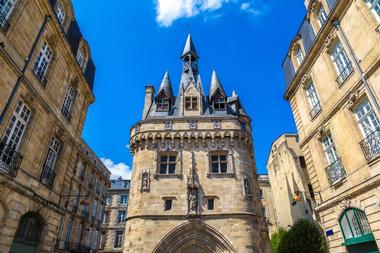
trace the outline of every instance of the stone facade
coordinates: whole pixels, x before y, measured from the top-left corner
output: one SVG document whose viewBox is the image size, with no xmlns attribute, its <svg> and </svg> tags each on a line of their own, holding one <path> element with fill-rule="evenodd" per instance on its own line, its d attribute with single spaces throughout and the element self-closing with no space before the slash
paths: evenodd
<svg viewBox="0 0 380 253">
<path fill-rule="evenodd" d="M 276 232 L 278 228 L 276 215 L 275 211 L 276 211 L 273 201 L 272 191 L 271 186 L 268 175 L 259 175 L 258 180 L 258 182 L 260 190 L 260 195 L 262 202 L 263 207 L 262 211 L 264 215 L 266 225 L 270 236 L 275 232 Z"/>
<path fill-rule="evenodd" d="M 380 51 L 379 28 L 380 14 L 377 1 L 328 0 L 329 1 L 306 1 L 307 15 L 296 37 L 290 46 L 289 53 L 284 62 L 287 85 L 285 96 L 291 106 L 299 135 L 299 145 L 304 155 L 310 180 L 314 191 L 317 205 L 315 209 L 320 217 L 320 223 L 327 236 L 329 251 L 334 253 L 351 252 L 377 252 L 380 244 L 380 208 L 379 204 L 380 194 L 380 138 L 379 122 L 380 72 L 379 67 Z"/>
<path fill-rule="evenodd" d="M 272 145 L 267 163 L 267 168 L 270 182 L 272 189 L 273 203 L 276 208 L 276 218 L 277 222 L 276 227 L 279 228 L 289 229 L 298 219 L 304 219 L 313 220 L 313 213 L 312 209 L 314 201 L 314 197 L 313 192 L 310 191 L 311 187 L 307 172 L 305 161 L 301 150 L 298 145 L 298 136 L 295 134 L 284 134 L 277 138 Z M 296 195 L 299 199 L 295 199 Z"/>
<path fill-rule="evenodd" d="M 205 95 L 201 79 L 198 72 L 198 56 L 189 34 L 182 57 L 183 69 L 178 97 L 174 95 L 168 73 L 166 73 L 158 92 L 154 94 L 154 87 L 148 86 L 146 90 L 143 119 L 131 128 L 130 148 L 134 155 L 124 252 L 163 252 L 167 253 L 214 252 L 269 252 L 268 237 L 263 218 L 258 186 L 251 133 L 250 119 L 246 114 L 235 91 L 231 96 L 227 96 L 214 70 L 209 94 Z"/>
<path fill-rule="evenodd" d="M 0 253 L 57 252 L 67 252 L 73 250 L 95 250 L 100 226 L 99 222 L 109 182 L 110 173 L 82 139 L 81 135 L 88 107 L 94 100 L 92 89 L 95 71 L 87 43 L 82 37 L 69 0 L 54 1 L 33 0 L 0 1 L 0 137 Z"/>
<path fill-rule="evenodd" d="M 111 186 L 108 190 L 107 201 L 106 203 L 105 214 L 103 221 L 101 234 L 100 245 L 100 252 L 123 252 L 124 239 L 125 231 L 125 222 L 127 215 L 127 209 L 129 194 L 130 184 L 130 180 L 124 180 L 121 178 L 115 180 L 111 180 Z"/>
</svg>

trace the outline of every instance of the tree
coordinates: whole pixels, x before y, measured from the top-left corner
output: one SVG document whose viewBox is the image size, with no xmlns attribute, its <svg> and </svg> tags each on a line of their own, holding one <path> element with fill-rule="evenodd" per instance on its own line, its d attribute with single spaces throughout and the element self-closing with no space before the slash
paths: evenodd
<svg viewBox="0 0 380 253">
<path fill-rule="evenodd" d="M 270 240 L 271 250 L 272 253 L 278 253 L 278 248 L 280 243 L 284 236 L 287 232 L 285 229 L 280 227 L 275 233 L 273 233 Z"/>
<path fill-rule="evenodd" d="M 278 253 L 326 253 L 327 251 L 325 238 L 321 232 L 320 227 L 316 223 L 308 221 L 303 219 L 296 222 L 293 226 L 283 237 L 279 244 L 278 249 Z"/>
</svg>

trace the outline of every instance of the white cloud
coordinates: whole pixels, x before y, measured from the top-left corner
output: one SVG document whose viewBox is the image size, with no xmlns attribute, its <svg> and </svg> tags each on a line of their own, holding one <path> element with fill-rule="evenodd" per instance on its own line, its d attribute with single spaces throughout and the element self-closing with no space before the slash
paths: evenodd
<svg viewBox="0 0 380 253">
<path fill-rule="evenodd" d="M 124 179 L 130 179 L 131 177 L 131 167 L 124 163 L 116 163 L 112 160 L 107 158 L 101 158 L 102 161 L 106 167 L 110 170 L 111 174 L 111 178 L 116 178 L 121 177 Z"/>
<path fill-rule="evenodd" d="M 224 4 L 233 1 L 237 0 L 156 0 L 156 7 L 157 15 L 156 19 L 159 25 L 167 27 L 171 25 L 174 21 L 180 18 L 187 17 L 192 17 L 197 15 L 202 12 L 209 12 L 214 11 L 221 8 Z"/>
<path fill-rule="evenodd" d="M 254 6 L 253 2 L 245 2 L 241 3 L 240 7 L 241 11 L 251 14 L 255 16 L 258 16 L 264 13 L 265 13 L 268 8 L 268 5 L 264 4 L 265 5 L 258 4 L 258 1 L 256 1 Z"/>
</svg>

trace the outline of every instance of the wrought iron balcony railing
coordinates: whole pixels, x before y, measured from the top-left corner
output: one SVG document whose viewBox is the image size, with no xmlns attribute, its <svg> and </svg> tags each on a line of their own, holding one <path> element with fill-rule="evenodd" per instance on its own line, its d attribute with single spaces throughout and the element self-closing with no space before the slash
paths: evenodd
<svg viewBox="0 0 380 253">
<path fill-rule="evenodd" d="M 322 109 L 321 104 L 320 106 L 320 102 L 318 102 L 313 108 L 310 112 L 310 115 L 311 119 L 314 119 L 319 113 Z"/>
<path fill-rule="evenodd" d="M 360 145 L 367 160 L 369 161 L 379 156 L 380 154 L 380 129 L 378 129 L 376 130 L 363 140 L 360 143 Z"/>
<path fill-rule="evenodd" d="M 56 173 L 53 169 L 46 165 L 45 164 L 43 171 L 41 175 L 41 183 L 48 187 L 48 188 L 52 188 L 53 184 L 55 179 Z"/>
<path fill-rule="evenodd" d="M 353 69 L 350 63 L 349 62 L 343 70 L 342 70 L 340 74 L 336 80 L 336 82 L 337 82 L 339 86 L 343 84 L 351 74 L 353 71 Z"/>
<path fill-rule="evenodd" d="M 326 169 L 326 171 L 330 185 L 333 185 L 344 179 L 346 175 L 345 172 L 343 165 L 340 159 L 338 158 L 336 161 L 329 165 Z"/>
<path fill-rule="evenodd" d="M 5 14 L 1 11 L 0 12 L 0 27 L 5 30 L 7 30 L 9 27 L 9 23 L 7 19 Z"/>
<path fill-rule="evenodd" d="M 22 160 L 22 156 L 12 147 L 6 144 L 5 143 L 4 141 L 0 141 L 0 170 L 6 172 L 9 176 L 14 177 L 16 176 Z"/>
</svg>

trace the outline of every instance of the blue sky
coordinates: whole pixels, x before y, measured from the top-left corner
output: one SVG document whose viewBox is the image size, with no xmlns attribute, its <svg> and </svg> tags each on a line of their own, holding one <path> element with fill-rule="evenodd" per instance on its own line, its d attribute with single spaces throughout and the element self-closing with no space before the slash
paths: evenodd
<svg viewBox="0 0 380 253">
<path fill-rule="evenodd" d="M 180 58 L 188 31 L 191 33 L 200 58 L 200 70 L 205 90 L 209 88 L 212 71 L 215 68 L 226 92 L 237 91 L 247 112 L 251 116 L 254 133 L 255 155 L 259 173 L 266 173 L 265 166 L 271 144 L 281 133 L 295 131 L 294 122 L 289 105 L 283 98 L 285 85 L 281 65 L 291 40 L 296 33 L 305 13 L 304 5 L 302 0 L 114 0 L 105 2 L 100 0 L 73 0 L 75 12 L 83 34 L 90 44 L 92 56 L 97 68 L 94 93 L 97 101 L 90 107 L 83 134 L 84 138 L 115 175 L 129 176 L 132 157 L 128 148 L 130 126 L 141 119 L 145 85 L 152 84 L 158 87 L 165 71 L 169 72 L 176 93 L 178 89 L 181 71 Z"/>
</svg>

